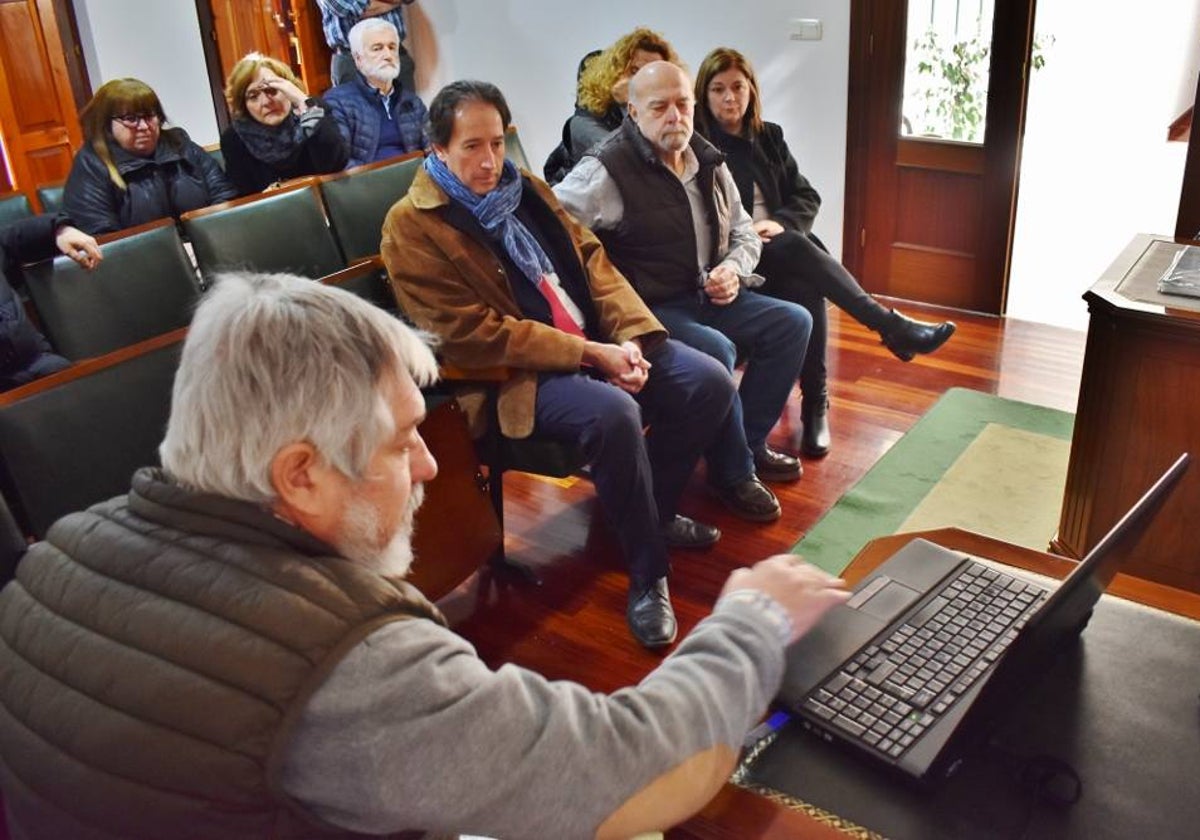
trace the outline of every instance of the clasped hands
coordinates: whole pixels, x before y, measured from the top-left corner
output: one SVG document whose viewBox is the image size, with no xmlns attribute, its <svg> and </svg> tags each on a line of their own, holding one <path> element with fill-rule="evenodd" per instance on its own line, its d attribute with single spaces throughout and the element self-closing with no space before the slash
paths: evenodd
<svg viewBox="0 0 1200 840">
<path fill-rule="evenodd" d="M 631 394 L 637 394 L 646 384 L 651 363 L 643 357 L 639 343 L 631 340 L 618 345 L 593 342 L 588 341 L 584 355 L 584 362 L 598 369 L 609 383 Z"/>
</svg>

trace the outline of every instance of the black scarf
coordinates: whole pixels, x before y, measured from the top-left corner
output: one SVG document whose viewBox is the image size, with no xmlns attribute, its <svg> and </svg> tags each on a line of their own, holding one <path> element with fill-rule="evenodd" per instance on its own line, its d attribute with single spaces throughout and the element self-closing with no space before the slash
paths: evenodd
<svg viewBox="0 0 1200 840">
<path fill-rule="evenodd" d="M 268 164 L 277 165 L 286 161 L 295 154 L 305 139 L 299 119 L 293 111 L 278 126 L 269 126 L 258 122 L 252 118 L 240 117 L 234 119 L 232 125 L 236 133 L 254 157 Z"/>
</svg>

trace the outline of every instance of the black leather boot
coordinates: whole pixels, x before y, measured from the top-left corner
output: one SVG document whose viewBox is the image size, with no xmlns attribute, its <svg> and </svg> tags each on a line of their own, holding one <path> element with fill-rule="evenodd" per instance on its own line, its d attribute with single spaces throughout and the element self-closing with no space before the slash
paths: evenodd
<svg viewBox="0 0 1200 840">
<path fill-rule="evenodd" d="M 801 450 L 804 455 L 816 458 L 823 457 L 829 453 L 831 439 L 827 416 L 828 404 L 827 394 L 823 389 L 811 398 L 806 395 L 802 396 L 801 411 L 802 425 Z"/>
<path fill-rule="evenodd" d="M 883 344 L 902 361 L 911 361 L 915 355 L 932 353 L 944 344 L 953 334 L 956 328 L 954 322 L 929 323 L 913 320 L 892 309 L 890 321 L 880 332 Z"/>
</svg>

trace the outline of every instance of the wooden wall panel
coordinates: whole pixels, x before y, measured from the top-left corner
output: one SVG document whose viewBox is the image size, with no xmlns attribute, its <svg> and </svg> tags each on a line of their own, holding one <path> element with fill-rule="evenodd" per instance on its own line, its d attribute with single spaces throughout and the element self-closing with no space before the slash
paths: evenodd
<svg viewBox="0 0 1200 840">
<path fill-rule="evenodd" d="M 898 171 L 895 242 L 954 251 L 973 256 L 980 236 L 981 182 L 978 177 L 950 172 L 900 167 Z M 955 305 L 940 300 L 941 305 Z"/>
<path fill-rule="evenodd" d="M 978 290 L 974 286 L 975 262 L 971 255 L 953 251 L 908 245 L 896 244 L 891 248 L 892 278 L 889 295 L 910 300 L 922 300 L 935 297 L 941 305 L 983 312 Z"/>
</svg>

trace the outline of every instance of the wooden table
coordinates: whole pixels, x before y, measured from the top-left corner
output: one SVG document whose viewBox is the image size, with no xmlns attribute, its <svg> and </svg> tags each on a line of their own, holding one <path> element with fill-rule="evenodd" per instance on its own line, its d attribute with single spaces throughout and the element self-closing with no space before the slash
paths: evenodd
<svg viewBox="0 0 1200 840">
<path fill-rule="evenodd" d="M 1138 235 L 1084 296 L 1089 306 L 1090 318 L 1081 385 L 1058 535 L 1051 546 L 1055 552 L 1077 559 L 1085 555 L 1152 482 L 1183 450 L 1200 457 L 1200 299 L 1159 294 L 1156 284 L 1182 246 L 1169 237 Z M 1192 468 L 1150 527 L 1127 571 L 1132 575 L 1200 593 L 1200 553 L 1189 521 L 1200 508 L 1200 469 Z"/>
<path fill-rule="evenodd" d="M 667 833 L 668 840 L 735 840 L 784 840 L 788 838 L 842 838 L 846 836 L 806 815 L 747 790 L 728 783 L 713 801 L 689 821 Z M 1065 577 L 1077 563 L 1066 558 L 1017 546 L 957 528 L 947 528 L 881 537 L 871 541 L 858 553 L 842 575 L 852 586 L 913 539 L 924 538 L 950 549 L 989 559 L 1057 579 Z M 1106 591 L 1110 594 L 1200 621 L 1200 595 L 1120 573 Z"/>
</svg>

